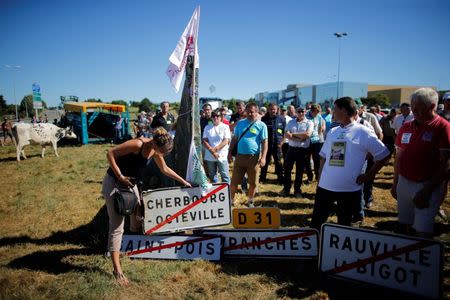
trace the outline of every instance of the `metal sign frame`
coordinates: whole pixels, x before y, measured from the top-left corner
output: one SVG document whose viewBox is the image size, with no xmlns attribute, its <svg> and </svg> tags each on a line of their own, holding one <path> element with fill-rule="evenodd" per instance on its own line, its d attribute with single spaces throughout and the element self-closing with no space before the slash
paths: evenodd
<svg viewBox="0 0 450 300">
<path fill-rule="evenodd" d="M 326 275 L 350 281 L 367 283 L 412 294 L 435 298 L 441 298 L 442 292 L 443 244 L 437 241 L 409 236 L 358 228 L 354 228 L 335 224 L 325 223 L 321 229 L 321 235 L 319 261 L 319 271 Z M 413 264 L 414 256 L 410 254 L 416 251 L 421 251 L 415 259 L 421 260 L 423 266 L 425 257 L 433 262 L 427 267 L 430 271 L 426 277 L 422 272 L 425 268 L 418 270 L 410 270 L 413 282 L 416 282 L 419 275 L 433 281 L 433 275 L 435 280 L 434 287 L 428 282 L 418 286 L 424 287 L 415 289 L 409 284 L 405 284 L 402 288 L 401 283 L 396 283 L 395 281 L 407 280 L 406 266 L 414 266 L 419 269 L 418 264 Z M 329 246 L 338 246 L 339 236 L 333 235 L 333 229 L 337 232 L 341 230 L 347 232 L 341 248 L 355 247 L 349 254 L 343 251 L 329 250 Z M 365 237 L 364 252 L 362 248 L 363 242 L 358 240 L 359 249 L 356 250 L 356 240 Z M 421 252 L 425 249 L 429 249 L 430 253 L 436 254 L 427 257 Z M 353 232 L 354 245 L 352 245 L 350 237 Z M 330 269 L 330 261 L 334 258 L 334 263 Z M 393 277 L 388 280 L 382 276 Z M 376 252 L 371 256 L 370 252 Z M 349 256 L 352 260 L 346 260 Z M 439 270 L 431 270 L 436 267 Z M 391 264 L 388 266 L 386 260 Z M 384 261 L 384 264 L 378 263 Z"/>
</svg>

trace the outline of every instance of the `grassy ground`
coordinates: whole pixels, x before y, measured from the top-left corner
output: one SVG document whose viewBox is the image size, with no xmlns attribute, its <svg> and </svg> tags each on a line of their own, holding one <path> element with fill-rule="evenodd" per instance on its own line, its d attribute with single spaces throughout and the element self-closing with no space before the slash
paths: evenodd
<svg viewBox="0 0 450 300">
<path fill-rule="evenodd" d="M 393 294 L 388 291 L 386 295 L 377 288 L 321 279 L 317 274 L 315 262 L 305 263 L 286 261 L 234 261 L 215 263 L 200 261 L 167 261 L 123 259 L 123 267 L 127 275 L 133 282 L 130 287 L 120 288 L 114 283 L 110 261 L 103 256 L 106 241 L 107 217 L 103 200 L 100 195 L 101 182 L 107 167 L 105 154 L 110 145 L 91 145 L 80 147 L 63 147 L 59 149 L 60 157 L 56 158 L 50 149 L 44 159 L 40 159 L 40 147 L 34 146 L 25 148 L 29 159 L 19 163 L 15 162 L 15 149 L 9 145 L 0 148 L 0 179 L 2 186 L 0 193 L 0 299 L 71 299 L 75 298 L 92 299 L 127 298 L 138 299 L 181 298 L 196 299 L 212 298 L 265 299 L 286 298 L 319 299 L 356 298 L 362 293 L 376 297 Z M 269 168 L 269 179 L 272 183 L 261 185 L 256 201 L 266 206 L 278 206 L 282 212 L 282 227 L 301 227 L 309 225 L 316 183 L 304 187 L 305 200 L 280 196 L 281 187 L 275 184 L 273 169 Z M 392 231 L 395 227 L 396 205 L 389 193 L 390 184 L 392 180 L 392 166 L 387 166 L 380 173 L 375 183 L 375 203 L 369 211 L 364 227 Z M 449 225 L 442 221 L 437 227 L 437 238 L 445 242 L 447 253 L 450 246 Z M 444 282 L 447 298 L 450 284 L 450 260 L 448 254 L 445 261 Z M 245 196 L 239 193 L 236 201 L 245 202 Z M 450 215 L 448 200 L 444 210 Z"/>
</svg>

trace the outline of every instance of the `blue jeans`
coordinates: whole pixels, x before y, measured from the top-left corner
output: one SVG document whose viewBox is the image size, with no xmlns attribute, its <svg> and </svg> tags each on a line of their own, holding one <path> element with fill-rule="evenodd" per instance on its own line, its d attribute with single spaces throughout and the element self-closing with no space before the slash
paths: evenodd
<svg viewBox="0 0 450 300">
<path fill-rule="evenodd" d="M 221 161 L 223 162 L 217 161 L 206 161 L 207 166 L 208 170 L 208 176 L 212 183 L 213 182 L 217 182 L 217 177 L 216 175 L 218 170 L 222 180 L 222 182 L 229 183 L 230 183 L 229 170 L 229 168 L 228 161 Z"/>
</svg>

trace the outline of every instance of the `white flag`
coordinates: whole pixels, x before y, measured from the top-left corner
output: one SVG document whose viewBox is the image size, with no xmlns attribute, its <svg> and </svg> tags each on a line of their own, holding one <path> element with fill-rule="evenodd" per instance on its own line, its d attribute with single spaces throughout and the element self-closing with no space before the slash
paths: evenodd
<svg viewBox="0 0 450 300">
<path fill-rule="evenodd" d="M 178 43 L 176 47 L 172 53 L 169 59 L 170 64 L 166 72 L 170 80 L 172 85 L 177 92 L 179 91 L 182 79 L 187 61 L 187 57 L 195 55 L 196 59 L 195 58 L 196 63 L 195 67 L 198 68 L 199 67 L 198 58 L 197 41 L 198 37 L 198 33 L 200 14 L 200 7 L 197 7 L 194 12 Z"/>
</svg>

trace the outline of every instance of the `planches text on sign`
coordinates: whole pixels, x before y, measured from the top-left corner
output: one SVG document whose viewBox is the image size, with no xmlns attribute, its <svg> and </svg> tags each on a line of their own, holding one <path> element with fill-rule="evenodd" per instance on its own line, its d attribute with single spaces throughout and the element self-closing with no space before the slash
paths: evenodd
<svg viewBox="0 0 450 300">
<path fill-rule="evenodd" d="M 233 228 L 250 229 L 276 229 L 280 227 L 280 212 L 279 208 L 271 207 L 258 207 L 254 208 L 247 208 L 233 209 Z"/>
<path fill-rule="evenodd" d="M 284 258 L 300 259 L 317 258 L 319 246 L 318 241 L 318 234 L 317 230 L 308 228 L 300 229 L 290 229 L 268 230 L 261 229 L 257 230 L 238 229 L 236 230 L 204 230 L 203 234 L 219 235 L 223 237 L 223 256 L 228 258 L 237 257 Z"/>
<path fill-rule="evenodd" d="M 158 189 L 143 193 L 143 197 L 145 208 L 144 226 L 146 234 L 168 232 L 172 232 L 189 229 L 225 225 L 231 223 L 231 208 L 229 190 L 228 184 L 214 184 L 204 197 L 200 187 L 186 188 L 172 188 Z"/>
<path fill-rule="evenodd" d="M 135 258 L 160 259 L 184 259 L 186 260 L 201 259 L 213 261 L 219 261 L 221 257 L 221 237 L 216 235 L 202 236 L 188 236 L 178 235 L 174 236 L 166 235 L 162 236 L 134 235 L 124 235 L 122 240 L 121 251 L 130 257 Z"/>
<path fill-rule="evenodd" d="M 324 224 L 322 228 L 320 262 L 320 271 L 330 275 L 374 284 L 432 298 L 439 298 L 441 294 L 443 245 L 438 242 L 431 240 L 354 228 L 331 224 Z"/>
</svg>

